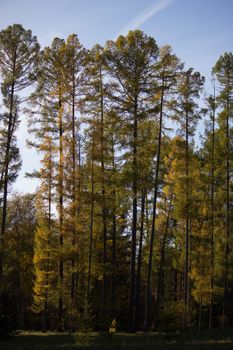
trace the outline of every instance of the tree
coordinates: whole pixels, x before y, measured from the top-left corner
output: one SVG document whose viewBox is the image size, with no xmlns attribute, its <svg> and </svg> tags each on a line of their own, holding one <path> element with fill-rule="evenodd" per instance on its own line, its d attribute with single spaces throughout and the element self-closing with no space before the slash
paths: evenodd
<svg viewBox="0 0 233 350">
<path fill-rule="evenodd" d="M 76 303 L 77 270 L 77 229 L 78 215 L 80 211 L 80 190 L 80 172 L 79 174 L 80 165 L 79 152 L 80 154 L 79 143 L 79 128 L 80 122 L 77 117 L 77 113 L 80 109 L 83 81 L 83 71 L 85 55 L 85 51 L 79 41 L 77 36 L 74 34 L 68 37 L 65 43 L 64 49 L 63 78 L 67 93 L 65 118 L 66 130 L 64 137 L 64 177 L 66 193 L 69 193 L 68 198 L 70 205 L 70 210 L 66 210 L 69 217 L 69 224 L 66 230 L 71 231 L 71 239 L 73 250 L 71 260 L 71 296 L 74 306 Z"/>
<path fill-rule="evenodd" d="M 90 247 L 89 254 L 91 254 L 92 234 L 93 225 L 92 218 L 93 214 L 94 186 L 94 182 L 97 183 L 96 190 L 99 195 L 98 206 L 100 210 L 101 221 L 101 235 L 100 240 L 102 247 L 101 260 L 102 270 L 101 307 L 101 311 L 102 315 L 106 314 L 107 296 L 107 258 L 108 223 L 106 191 L 107 191 L 107 182 L 105 167 L 106 169 L 107 163 L 108 149 L 106 131 L 106 121 L 107 107 L 105 99 L 106 95 L 106 88 L 104 83 L 105 73 L 105 69 L 102 56 L 103 50 L 100 46 L 96 45 L 88 54 L 85 70 L 86 79 L 84 89 L 84 98 L 86 119 L 88 126 L 89 144 L 92 162 L 91 167 L 91 218 Z M 91 279 L 89 275 L 88 280 Z"/>
<path fill-rule="evenodd" d="M 64 120 L 65 104 L 67 96 L 67 87 L 64 80 L 65 76 L 64 71 L 66 67 L 65 54 L 64 56 L 65 47 L 64 40 L 57 38 L 55 38 L 52 43 L 51 47 L 46 47 L 40 54 L 40 58 L 37 76 L 37 84 L 36 91 L 32 94 L 33 103 L 39 105 L 42 118 L 42 120 L 38 119 L 37 123 L 42 123 L 43 130 L 45 127 L 52 135 L 52 139 L 55 143 L 56 149 L 58 155 L 56 165 L 54 185 L 56 189 L 55 193 L 55 197 L 58 213 L 59 246 L 59 278 L 58 282 L 59 288 L 59 296 L 58 301 L 59 305 L 58 309 L 59 319 L 59 329 L 63 329 L 64 317 L 63 311 L 64 305 L 64 260 L 63 256 L 64 234 Z M 48 119 L 46 121 L 46 115 Z"/>
<path fill-rule="evenodd" d="M 15 24 L 0 32 L 0 68 L 2 79 L 2 83 L 1 85 L 4 105 L 6 110 L 4 120 L 4 127 L 6 131 L 6 140 L 1 169 L 0 190 L 3 191 L 1 231 L 1 241 L 5 233 L 6 227 L 8 186 L 10 181 L 9 175 L 11 163 L 18 160 L 17 150 L 14 145 L 15 132 L 18 122 L 18 115 L 20 103 L 25 99 L 21 98 L 17 94 L 30 85 L 34 77 L 34 73 L 39 47 L 36 37 L 32 35 L 31 30 L 25 30 L 20 24 Z M 0 257 L 0 283 L 2 279 L 2 260 Z"/>
<path fill-rule="evenodd" d="M 204 184 L 205 191 L 203 188 L 206 195 L 203 200 L 203 211 L 202 216 L 206 221 L 208 225 L 207 231 L 209 232 L 210 240 L 210 249 L 211 253 L 210 260 L 211 261 L 210 266 L 210 288 L 209 311 L 209 329 L 213 328 L 213 317 L 214 295 L 215 259 L 215 237 L 216 215 L 216 188 L 217 184 L 216 177 L 216 166 L 217 168 L 216 159 L 216 110 L 217 106 L 216 103 L 215 82 L 215 78 L 212 79 L 213 85 L 214 94 L 209 96 L 206 100 L 208 115 L 209 113 L 209 119 L 206 123 L 206 125 L 203 146 L 200 152 L 201 161 L 203 162 L 203 168 L 202 177 Z"/>
<path fill-rule="evenodd" d="M 135 270 L 136 248 L 137 227 L 138 183 L 138 176 L 139 172 L 138 163 L 138 153 L 139 145 L 138 130 L 141 120 L 148 117 L 149 108 L 147 103 L 152 93 L 150 84 L 152 80 L 153 72 L 152 68 L 157 59 L 158 49 L 154 39 L 145 35 L 140 30 L 130 31 L 126 37 L 120 36 L 115 42 L 111 41 L 107 42 L 105 49 L 104 56 L 112 81 L 115 83 L 115 93 L 112 100 L 115 101 L 118 111 L 122 118 L 121 122 L 128 126 L 125 130 L 124 147 L 126 147 L 130 155 L 129 161 L 130 161 L 132 181 L 132 221 L 131 254 L 130 279 L 129 284 L 129 312 L 128 310 L 129 331 L 135 331 Z"/>
<path fill-rule="evenodd" d="M 41 187 L 40 192 L 37 193 L 36 207 L 37 211 L 37 229 L 35 233 L 34 252 L 34 271 L 35 279 L 33 291 L 34 291 L 34 296 L 33 311 L 37 314 L 41 315 L 41 320 L 42 330 L 45 331 L 49 328 L 51 315 L 53 313 L 59 298 L 58 291 L 56 286 L 57 282 L 57 273 L 56 250 L 58 245 L 54 222 L 51 215 L 51 197 L 47 197 L 47 195 L 51 196 L 50 189 L 46 186 L 50 184 L 46 181 Z"/>
<path fill-rule="evenodd" d="M 222 310 L 222 325 L 224 328 L 227 317 L 226 305 L 228 301 L 229 285 L 229 273 L 230 231 L 231 231 L 230 220 L 231 215 L 230 204 L 232 194 L 230 188 L 230 175 L 232 166 L 230 161 L 231 157 L 231 124 L 233 104 L 232 102 L 233 86 L 233 57 L 232 53 L 226 53 L 220 57 L 213 68 L 213 72 L 215 75 L 220 87 L 220 92 L 218 98 L 219 104 L 222 108 L 219 118 L 219 122 L 220 130 L 222 130 L 223 142 L 223 146 L 224 150 L 222 155 L 226 159 L 223 165 L 225 170 L 225 189 L 224 200 L 225 214 L 224 212 L 225 220 L 225 243 L 224 270 L 223 274 L 224 284 L 223 303 Z"/>
<path fill-rule="evenodd" d="M 171 97 L 176 81 L 178 71 L 183 67 L 176 56 L 172 54 L 170 46 L 165 46 L 160 49 L 159 62 L 154 66 L 155 72 L 154 70 L 155 79 L 154 88 L 156 92 L 153 101 L 155 104 L 155 111 L 158 107 L 159 121 L 158 120 L 159 128 L 157 142 L 157 146 L 156 163 L 154 183 L 153 212 L 151 232 L 150 238 L 149 251 L 148 267 L 147 276 L 146 293 L 145 310 L 145 318 L 144 322 L 145 330 L 149 330 L 150 325 L 151 321 L 150 319 L 151 301 L 151 285 L 152 265 L 153 249 L 154 245 L 155 229 L 155 225 L 157 201 L 158 197 L 160 164 L 162 140 L 162 134 L 164 130 L 164 116 L 166 111 L 169 107 L 169 100 Z"/>
<path fill-rule="evenodd" d="M 15 320 L 18 328 L 23 329 L 30 327 L 29 321 L 30 315 L 30 309 L 32 304 L 33 278 L 33 261 L 34 237 L 36 226 L 35 200 L 34 195 L 28 194 L 21 195 L 15 192 L 9 200 L 8 205 L 7 229 L 6 234 L 7 238 L 4 242 L 5 270 L 6 268 L 7 276 L 5 279 L 5 291 L 7 291 L 8 297 L 11 298 L 16 310 L 17 316 Z"/>
<path fill-rule="evenodd" d="M 179 93 L 176 110 L 178 121 L 180 125 L 181 134 L 184 136 L 185 140 L 185 203 L 185 257 L 184 282 L 184 301 L 185 305 L 184 318 L 184 330 L 187 326 L 189 294 L 189 266 L 190 232 L 191 226 L 190 226 L 192 198 L 190 196 L 190 139 L 194 134 L 195 128 L 200 117 L 200 111 L 196 101 L 203 86 L 204 82 L 204 77 L 201 76 L 199 72 L 193 72 L 192 68 L 181 73 L 179 78 L 178 87 Z"/>
</svg>

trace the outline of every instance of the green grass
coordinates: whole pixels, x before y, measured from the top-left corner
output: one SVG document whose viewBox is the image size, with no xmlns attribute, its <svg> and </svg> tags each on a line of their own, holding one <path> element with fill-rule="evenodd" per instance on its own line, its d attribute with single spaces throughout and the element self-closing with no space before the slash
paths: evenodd
<svg viewBox="0 0 233 350">
<path fill-rule="evenodd" d="M 116 350 L 120 349 L 131 350 L 189 350 L 233 350 L 233 333 L 232 330 L 223 332 L 218 331 L 210 333 L 206 332 L 198 333 L 194 332 L 186 334 L 184 338 L 181 334 L 152 333 L 148 334 L 136 334 L 118 333 L 112 336 L 107 334 L 91 333 L 75 333 L 77 334 L 47 332 L 48 333 L 36 332 L 22 332 L 8 340 L 0 341 L 0 350 L 52 350 L 56 349 L 65 350 L 76 350 L 74 349 L 92 350 L 96 349 L 103 350 Z"/>
</svg>

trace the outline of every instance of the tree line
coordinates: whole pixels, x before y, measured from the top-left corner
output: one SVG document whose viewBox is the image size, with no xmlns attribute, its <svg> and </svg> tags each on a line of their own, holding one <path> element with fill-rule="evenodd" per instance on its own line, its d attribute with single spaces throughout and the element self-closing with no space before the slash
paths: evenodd
<svg viewBox="0 0 233 350">
<path fill-rule="evenodd" d="M 17 23 L 0 32 L 1 111 L 0 128 L 0 201 L 1 206 L 0 265 L 0 313 L 2 326 L 10 320 L 18 328 L 53 329 L 62 330 L 92 329 L 105 330 L 116 317 L 118 327 L 133 332 L 137 330 L 186 330 L 192 328 L 204 328 L 227 327 L 233 325 L 233 265 L 232 260 L 233 174 L 232 120 L 233 102 L 233 53 L 223 53 L 212 69 L 212 91 L 208 93 L 204 90 L 205 78 L 191 68 L 187 70 L 168 44 L 159 48 L 155 40 L 139 30 L 132 31 L 114 41 L 107 41 L 104 47 L 97 45 L 87 51 L 74 33 L 66 39 L 55 38 L 50 46 L 41 49 L 35 36 Z M 37 150 L 40 156 L 40 168 L 26 176 L 37 178 L 39 184 L 35 194 L 9 194 L 16 179 L 22 163 L 17 143 L 16 131 L 22 117 L 28 119 L 28 146 Z M 200 122 L 204 123 L 203 133 L 194 139 Z"/>
</svg>

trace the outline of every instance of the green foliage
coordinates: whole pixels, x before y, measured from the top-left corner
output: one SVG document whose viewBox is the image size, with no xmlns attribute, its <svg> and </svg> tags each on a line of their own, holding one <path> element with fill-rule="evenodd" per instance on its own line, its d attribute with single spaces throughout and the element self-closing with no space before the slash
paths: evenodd
<svg viewBox="0 0 233 350">
<path fill-rule="evenodd" d="M 36 225 L 36 223 L 34 196 L 26 194 L 22 195 L 15 193 L 8 203 L 8 211 L 6 237 L 3 247 L 4 269 L 4 286 L 3 293 L 9 300 L 5 302 L 8 303 L 12 300 L 14 311 L 14 316 L 17 327 L 23 329 L 29 326 L 28 318 L 29 314 L 29 310 L 32 302 L 33 278 L 33 256 L 34 236 Z"/>
<path fill-rule="evenodd" d="M 38 39 L 20 25 L 15 24 L 0 32 L 0 63 L 3 109 L 0 121 L 0 154 L 1 240 L 0 279 L 2 283 L 1 322 L 5 328 L 4 333 L 10 333 L 15 328 L 14 317 L 18 327 L 25 328 L 31 325 L 41 329 L 82 330 L 96 330 L 106 332 L 113 319 L 117 318 L 117 329 L 125 329 L 129 323 L 131 330 L 144 328 L 145 298 L 151 307 L 149 321 L 151 329 L 178 331 L 187 327 L 224 326 L 233 322 L 231 303 L 233 278 L 232 251 L 233 189 L 232 176 L 233 156 L 232 131 L 233 53 L 226 53 L 220 57 L 213 69 L 217 89 L 207 100 L 207 110 L 202 110 L 199 100 L 205 79 L 191 68 L 186 70 L 168 45 L 159 48 L 154 39 L 137 30 L 89 50 L 84 49 L 75 33 L 66 39 L 55 38 L 50 45 L 39 52 Z M 21 164 L 16 136 L 20 107 L 25 98 L 22 91 L 33 82 L 34 86 L 26 111 L 29 117 L 29 131 L 32 136 L 28 144 L 40 153 L 41 167 L 29 175 L 40 180 L 35 196 L 15 194 L 8 200 L 8 193 L 17 176 Z M 108 347 L 113 338 L 103 335 L 90 340 L 86 334 L 68 340 L 79 346 L 97 344 Z M 204 115 L 207 120 L 202 145 L 197 149 L 194 138 L 199 121 Z M 117 344 L 133 345 L 127 340 L 113 336 Z M 155 222 L 154 241 L 151 234 Z"/>
</svg>

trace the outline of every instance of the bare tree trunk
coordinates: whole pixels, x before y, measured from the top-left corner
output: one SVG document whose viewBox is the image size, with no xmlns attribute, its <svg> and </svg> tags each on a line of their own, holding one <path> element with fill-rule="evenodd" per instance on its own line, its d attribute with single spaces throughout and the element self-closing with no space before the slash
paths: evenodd
<svg viewBox="0 0 233 350">
<path fill-rule="evenodd" d="M 51 140 L 49 139 L 49 170 L 48 197 L 48 236 L 47 247 L 48 251 L 47 255 L 47 259 L 45 263 L 45 279 L 47 288 L 45 290 L 45 298 L 43 315 L 42 330 L 46 332 L 48 328 L 49 318 L 49 312 L 48 308 L 49 302 L 48 290 L 49 282 L 50 260 L 50 254 L 49 249 L 50 245 L 51 229 L 51 214 L 52 194 L 52 149 Z"/>
<path fill-rule="evenodd" d="M 115 155 L 114 144 L 114 140 L 112 137 L 112 161 L 113 181 L 113 206 L 112 225 L 112 266 L 113 270 L 111 284 L 111 299 L 112 309 L 115 301 L 116 277 L 116 269 L 117 271 L 116 264 L 116 249 L 117 251 L 116 242 L 116 234 L 117 236 L 116 229 L 116 195 L 115 176 L 116 169 L 115 166 Z"/>
<path fill-rule="evenodd" d="M 59 200 L 59 206 L 58 210 L 59 214 L 59 227 L 60 245 L 60 249 L 59 276 L 59 328 L 62 332 L 63 328 L 63 303 L 64 303 L 63 299 L 64 277 L 64 270 L 63 253 L 64 225 L 64 217 L 63 198 L 64 194 L 63 193 L 63 117 L 62 104 L 61 97 L 59 97 L 59 116 L 58 114 L 59 120 L 59 172 L 58 176 L 59 176 L 58 182 Z"/>
<path fill-rule="evenodd" d="M 230 207 L 229 203 L 230 197 L 229 199 L 230 181 L 230 172 L 229 174 L 230 169 L 229 148 L 229 117 L 230 113 L 229 106 L 229 99 L 230 101 L 229 93 L 227 93 L 226 110 L 226 204 L 225 202 L 226 208 L 226 235 L 225 252 L 224 273 L 224 293 L 223 297 L 222 326 L 224 329 L 227 316 L 227 312 L 228 290 L 228 278 L 229 270 L 228 272 L 229 266 L 229 232 L 230 234 L 229 227 L 229 211 Z M 229 85 L 229 76 L 228 78 L 228 87 Z"/>
<path fill-rule="evenodd" d="M 82 174 L 82 167 L 81 148 L 81 142 L 82 140 L 80 135 L 77 135 L 78 141 L 78 162 L 77 166 L 78 168 L 78 172 L 76 180 L 77 195 L 76 196 L 76 205 L 77 215 L 79 218 L 80 212 L 81 214 L 82 199 L 81 194 Z M 75 289 L 77 292 L 78 288 L 79 282 L 79 277 L 80 275 L 77 270 L 75 276 Z M 76 256 L 76 263 L 78 267 L 80 263 L 79 255 L 78 253 Z M 76 227 L 76 232 L 77 240 L 76 245 L 78 241 L 78 235 L 77 237 L 78 231 Z"/>
<path fill-rule="evenodd" d="M 101 135 L 101 163 L 102 187 L 101 192 L 102 190 L 102 214 L 103 236 L 103 272 L 102 289 L 102 293 L 101 306 L 102 312 L 104 312 L 106 304 L 106 274 L 107 252 L 107 222 L 106 205 L 106 201 L 105 178 L 105 154 L 104 156 L 105 151 L 104 130 L 104 109 L 103 92 L 102 71 L 101 66 L 99 71 L 100 83 L 100 99 L 101 121 L 101 125 L 100 129 Z"/>
<path fill-rule="evenodd" d="M 136 248 L 137 224 L 137 203 L 138 181 L 137 156 L 138 151 L 137 147 L 138 137 L 138 115 L 137 117 L 138 109 L 138 104 L 137 97 L 135 97 L 134 106 L 134 113 L 133 136 L 133 192 L 133 213 L 132 228 L 131 251 L 130 273 L 129 294 L 129 305 L 128 318 L 129 324 L 128 328 L 130 333 L 135 331 L 135 270 Z"/>
<path fill-rule="evenodd" d="M 91 201 L 90 220 L 90 234 L 89 245 L 88 264 L 88 271 L 87 288 L 85 304 L 85 314 L 86 318 L 88 314 L 88 305 L 90 301 L 91 283 L 91 279 L 92 259 L 92 255 L 93 237 L 93 233 L 94 213 L 94 165 L 93 160 L 94 144 L 94 140 L 92 140 L 92 151 L 91 170 Z"/>
<path fill-rule="evenodd" d="M 174 269 L 174 301 L 177 302 L 178 300 L 178 294 L 177 296 L 178 292 L 177 294 L 178 286 L 178 273 L 176 269 Z"/>
<path fill-rule="evenodd" d="M 153 249 L 154 245 L 155 227 L 156 212 L 157 204 L 159 177 L 160 164 L 161 148 L 162 131 L 163 123 L 163 113 L 164 91 L 164 79 L 163 77 L 161 93 L 160 107 L 159 130 L 158 140 L 156 169 L 155 178 L 154 189 L 153 208 L 152 225 L 151 232 L 149 250 L 148 268 L 147 273 L 146 295 L 145 306 L 145 316 L 144 323 L 145 331 L 149 331 L 151 319 L 150 315 L 151 305 L 151 279 L 152 271 Z"/>
<path fill-rule="evenodd" d="M 184 278 L 184 301 L 185 307 L 183 321 L 183 329 L 184 331 L 187 327 L 188 317 L 188 302 L 189 294 L 188 296 L 189 282 L 189 222 L 190 224 L 189 215 L 189 121 L 188 114 L 186 111 L 186 116 L 185 137 L 186 137 L 185 142 L 185 164 L 186 186 L 186 223 L 185 244 L 185 257 Z"/>
<path fill-rule="evenodd" d="M 202 299 L 199 304 L 199 309 L 198 324 L 198 330 L 200 333 L 201 329 L 202 317 Z"/>
<path fill-rule="evenodd" d="M 72 97 L 72 200 L 73 210 L 72 217 L 73 215 L 72 230 L 72 245 L 74 249 L 76 245 L 76 222 L 77 208 L 76 187 L 76 139 L 75 118 L 75 77 L 73 73 L 73 79 L 72 84 L 73 82 Z M 76 303 L 76 289 L 75 291 L 76 285 L 76 275 L 75 268 L 76 264 L 76 260 L 73 256 L 71 263 L 72 267 L 71 282 L 71 296 L 73 304 L 74 306 Z"/>
<path fill-rule="evenodd" d="M 136 308 L 135 322 L 136 328 L 137 329 L 139 321 L 140 298 L 141 278 L 142 257 L 142 248 L 143 240 L 144 230 L 145 202 L 146 193 L 144 189 L 142 190 L 141 199 L 141 220 L 140 229 L 139 248 L 138 253 L 137 270 L 136 289 L 136 296 L 135 300 Z"/>
<path fill-rule="evenodd" d="M 172 205 L 172 201 L 173 193 L 171 193 L 171 197 L 170 197 L 166 220 L 165 225 L 165 230 L 162 242 L 160 257 L 159 271 L 158 276 L 157 296 L 156 308 L 157 310 L 157 323 L 159 323 L 160 315 L 160 309 L 161 299 L 164 293 L 164 275 L 165 257 L 165 253 L 166 243 L 168 235 L 169 224 Z"/>
<path fill-rule="evenodd" d="M 212 120 L 212 139 L 211 160 L 211 278 L 210 285 L 211 293 L 210 297 L 209 314 L 209 329 L 212 329 L 213 325 L 213 300 L 214 278 L 214 200 L 215 188 L 214 184 L 215 170 L 215 85 L 214 88 L 214 93 L 213 108 L 212 113 L 213 111 Z"/>
</svg>

